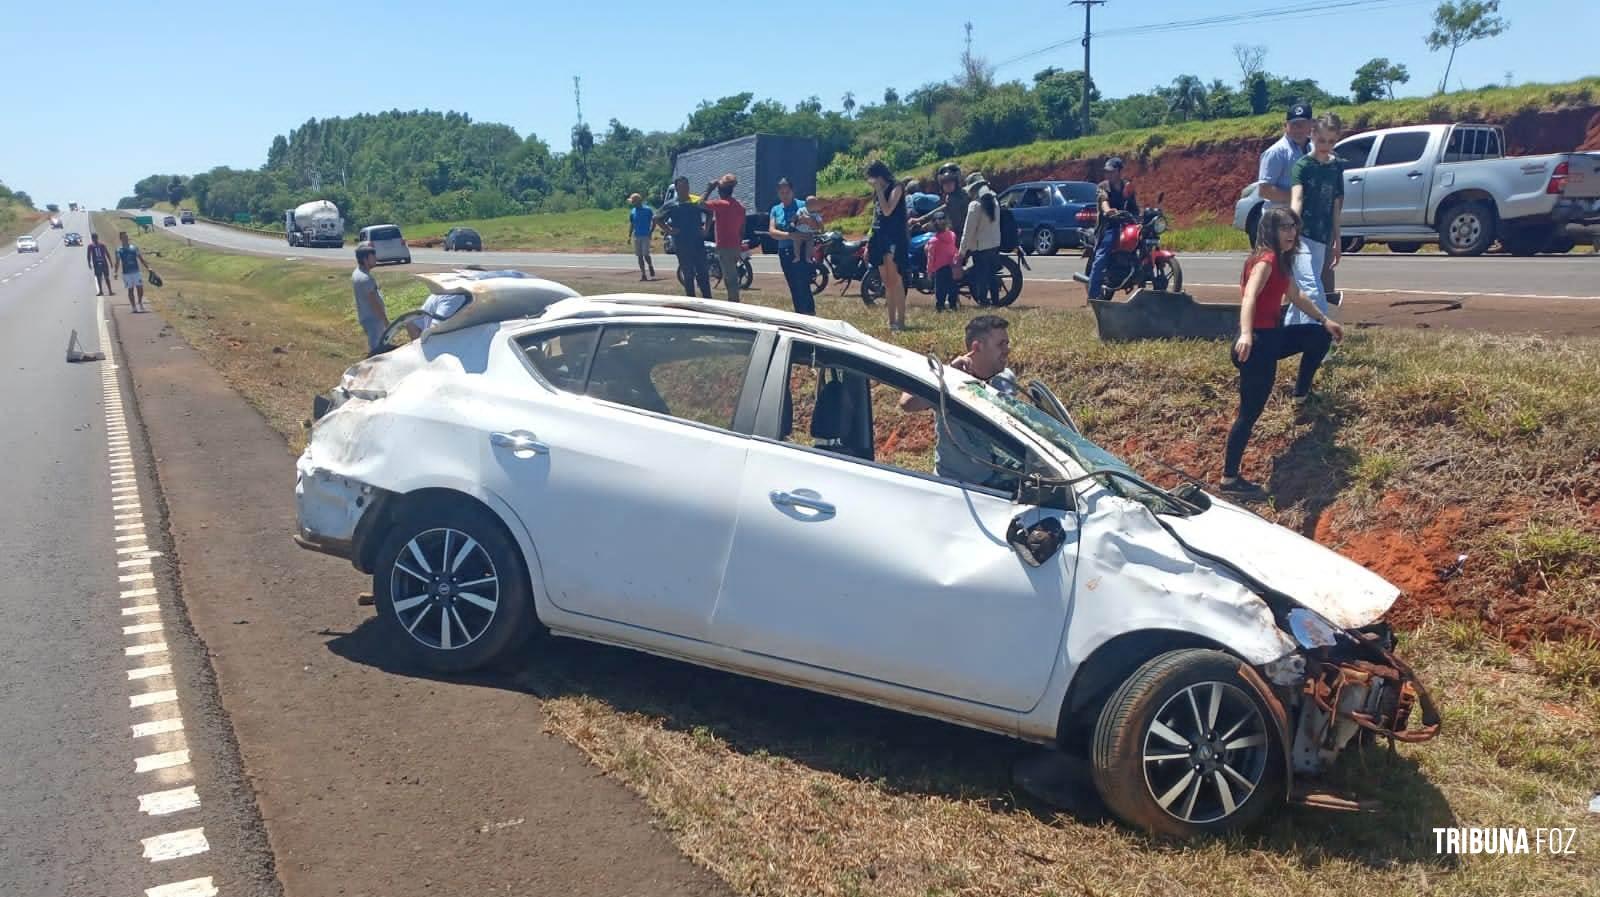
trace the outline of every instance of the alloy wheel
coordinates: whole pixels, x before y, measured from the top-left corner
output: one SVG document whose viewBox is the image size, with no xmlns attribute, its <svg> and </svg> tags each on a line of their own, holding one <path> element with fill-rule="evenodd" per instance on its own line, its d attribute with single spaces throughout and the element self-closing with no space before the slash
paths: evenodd
<svg viewBox="0 0 1600 897">
<path fill-rule="evenodd" d="M 1166 813 L 1187 824 L 1205 824 L 1228 818 L 1247 802 L 1261 784 L 1269 758 L 1269 736 L 1265 719 L 1254 702 L 1236 686 L 1209 680 L 1190 685 L 1165 702 L 1150 723 L 1143 741 L 1143 765 L 1149 793 Z"/>
<path fill-rule="evenodd" d="M 408 542 L 395 561 L 391 572 L 390 597 L 396 620 L 420 644 L 434 650 L 456 650 L 476 642 L 493 624 L 501 597 L 500 578 L 486 549 L 467 533 L 448 527 L 421 531 Z"/>
</svg>

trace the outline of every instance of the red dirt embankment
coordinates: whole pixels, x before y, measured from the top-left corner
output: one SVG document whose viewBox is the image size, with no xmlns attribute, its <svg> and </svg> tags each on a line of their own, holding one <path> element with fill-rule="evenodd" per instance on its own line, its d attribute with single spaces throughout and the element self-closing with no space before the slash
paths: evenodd
<svg viewBox="0 0 1600 897">
<path fill-rule="evenodd" d="M 1153 159 L 1125 156 L 1127 176 L 1136 182 L 1142 202 L 1152 205 L 1158 194 L 1165 194 L 1161 205 L 1173 220 L 1185 223 L 1208 213 L 1225 222 L 1232 220 L 1233 206 L 1243 188 L 1255 178 L 1259 156 L 1267 141 L 1230 141 L 1169 150 Z M 1496 123 L 1504 125 L 1510 152 L 1520 155 L 1600 149 L 1600 108 L 1584 107 L 1554 111 L 1521 113 Z M 984 173 L 996 189 L 1029 180 L 1102 180 L 1103 158 L 1094 158 Z M 825 197 L 816 201 L 820 211 L 830 219 L 862 214 L 866 207 L 865 191 L 860 197 Z"/>
</svg>

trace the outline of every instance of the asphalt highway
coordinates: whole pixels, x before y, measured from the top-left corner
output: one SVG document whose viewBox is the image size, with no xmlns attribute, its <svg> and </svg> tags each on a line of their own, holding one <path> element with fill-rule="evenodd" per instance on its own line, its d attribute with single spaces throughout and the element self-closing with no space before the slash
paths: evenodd
<svg viewBox="0 0 1600 897">
<path fill-rule="evenodd" d="M 0 516 L 0 566 L 7 571 L 0 602 L 0 810 L 0 895 L 141 894 L 159 897 L 279 893 L 252 798 L 242 784 L 230 730 L 219 708 L 208 662 L 178 604 L 158 487 L 135 407 L 80 249 L 62 246 L 67 230 L 88 231 L 87 214 L 65 214 L 66 229 L 39 232 L 40 253 L 0 255 L 0 351 L 7 381 L 0 449 L 8 460 Z M 68 341 L 74 330 L 85 350 L 109 352 L 103 361 L 67 363 Z"/>
<path fill-rule="evenodd" d="M 1346 258 L 1338 270 L 1338 285 L 1342 290 L 1460 296 L 1600 297 L 1600 254 L 1586 253 L 1525 258 L 1490 255 L 1474 258 L 1454 258 L 1435 253 L 1399 254 L 1371 250 Z M 413 263 L 431 265 L 484 265 L 556 271 L 563 269 L 635 270 L 632 254 L 488 251 L 470 254 L 415 247 L 412 251 Z M 353 255 L 353 244 L 340 249 L 288 247 L 283 239 L 203 222 L 166 229 L 188 239 L 238 252 L 279 257 L 293 257 L 349 264 Z M 1187 285 L 1202 286 L 1237 284 L 1244 257 L 1242 253 L 1179 254 Z M 1029 280 L 1071 282 L 1073 273 L 1083 270 L 1083 259 L 1073 250 L 1051 257 L 1030 257 Z M 777 258 L 756 253 L 752 265 L 758 273 L 779 273 Z"/>
</svg>

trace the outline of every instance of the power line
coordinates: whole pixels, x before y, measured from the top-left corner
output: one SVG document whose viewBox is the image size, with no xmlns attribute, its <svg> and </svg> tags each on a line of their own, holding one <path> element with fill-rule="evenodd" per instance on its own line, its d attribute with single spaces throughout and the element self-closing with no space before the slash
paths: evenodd
<svg viewBox="0 0 1600 897">
<path fill-rule="evenodd" d="M 1141 24 L 1091 33 L 1090 38 L 1119 37 L 1231 26 L 1248 23 L 1270 22 L 1348 14 L 1352 11 L 1364 8 L 1412 5 L 1430 0 L 1329 0 L 1329 2 L 1303 2 L 1281 7 L 1273 7 L 1193 19 Z M 998 69 L 1078 43 L 1080 39 L 1071 39 L 1057 42 L 998 62 L 993 66 Z"/>
</svg>

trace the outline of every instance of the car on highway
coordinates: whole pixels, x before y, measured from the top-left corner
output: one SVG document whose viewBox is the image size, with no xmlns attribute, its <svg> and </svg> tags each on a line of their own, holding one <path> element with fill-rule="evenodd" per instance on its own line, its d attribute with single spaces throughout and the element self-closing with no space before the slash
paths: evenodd
<svg viewBox="0 0 1600 897">
<path fill-rule="evenodd" d="M 168 227 L 173 227 L 177 225 L 177 221 L 176 216 L 168 215 L 163 218 L 163 226 Z"/>
<path fill-rule="evenodd" d="M 195 223 L 195 213 L 191 210 L 186 209 L 181 211 L 179 218 L 180 224 L 191 224 Z"/>
<path fill-rule="evenodd" d="M 1436 242 L 1445 253 L 1457 256 L 1479 256 L 1497 242 L 1512 255 L 1532 255 L 1542 251 L 1566 252 L 1574 247 L 1566 226 L 1600 225 L 1600 153 L 1559 153 L 1534 156 L 1507 156 L 1504 132 L 1499 126 L 1476 124 L 1440 124 L 1391 128 L 1351 135 L 1333 148 L 1343 167 L 1345 198 L 1340 224 L 1347 251 L 1363 242 L 1387 243 L 1392 251 L 1409 253 Z M 1252 234 L 1265 206 L 1256 182 L 1245 187 L 1235 205 L 1234 226 Z"/>
<path fill-rule="evenodd" d="M 81 235 L 75 232 L 69 232 L 64 237 L 64 245 L 69 246 L 82 246 L 82 239 Z"/>
<path fill-rule="evenodd" d="M 411 254 L 399 227 L 392 224 L 381 224 L 360 229 L 358 243 L 371 245 L 376 250 L 376 263 L 381 264 L 410 264 L 412 260 Z"/>
<path fill-rule="evenodd" d="M 1081 248 L 1081 229 L 1094 226 L 1094 219 L 1080 219 L 1078 215 L 1086 210 L 1097 215 L 1097 185 L 1083 181 L 1037 181 L 1013 185 L 999 195 L 1000 205 L 1010 208 L 1018 229 L 1018 244 L 1028 252 L 1043 255 L 1053 255 L 1061 248 Z"/>
<path fill-rule="evenodd" d="M 36 253 L 40 251 L 36 238 L 31 235 L 22 235 L 17 238 L 15 244 L 17 253 L 28 252 L 32 252 Z"/>
<path fill-rule="evenodd" d="M 61 229 L 65 227 L 62 221 L 59 217 L 52 217 L 49 225 L 51 229 Z"/>
<path fill-rule="evenodd" d="M 1374 737 L 1422 741 L 1437 732 L 1438 710 L 1380 621 L 1399 591 L 1370 570 L 1198 487 L 1160 488 L 1090 440 L 1044 383 L 1017 384 L 1007 373 L 986 383 L 920 353 L 869 337 L 849 324 L 755 306 L 641 294 L 587 297 L 516 271 L 424 274 L 432 308 L 454 308 L 412 342 L 355 364 L 314 406 L 312 433 L 296 465 L 297 544 L 348 559 L 371 578 L 386 641 L 425 669 L 456 674 L 540 650 L 535 632 L 602 642 L 949 721 L 1086 755 L 1096 789 L 1121 821 L 1165 836 L 1186 837 L 1232 831 L 1305 794 L 1346 748 Z"/>
<path fill-rule="evenodd" d="M 442 247 L 446 251 L 482 251 L 482 243 L 480 235 L 475 229 L 466 227 L 453 227 L 446 233 Z"/>
</svg>

